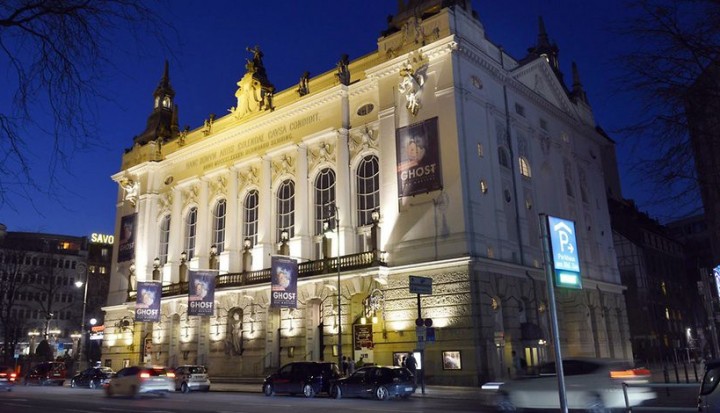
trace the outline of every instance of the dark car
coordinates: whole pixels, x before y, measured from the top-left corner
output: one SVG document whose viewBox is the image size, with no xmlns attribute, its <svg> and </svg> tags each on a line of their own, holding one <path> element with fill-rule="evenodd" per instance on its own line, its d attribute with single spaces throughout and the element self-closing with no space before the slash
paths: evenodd
<svg viewBox="0 0 720 413">
<path fill-rule="evenodd" d="M 405 399 L 415 392 L 416 386 L 413 374 L 406 367 L 390 366 L 371 366 L 360 368 L 348 377 L 337 380 L 333 385 L 331 391 L 332 397 L 339 399 L 343 397 L 358 397 L 375 398 L 379 400 L 386 400 L 399 397 Z"/>
<path fill-rule="evenodd" d="M 62 386 L 66 378 L 66 367 L 64 362 L 43 362 L 32 368 L 26 376 L 24 382 L 25 385 L 32 384 L 43 385 L 54 384 Z"/>
<path fill-rule="evenodd" d="M 0 366 L 0 389 L 5 389 L 10 392 L 16 381 L 16 374 L 12 367 L 5 366 Z"/>
<path fill-rule="evenodd" d="M 87 387 L 91 389 L 98 389 L 103 387 L 110 379 L 114 372 L 110 367 L 94 367 L 93 368 L 89 368 L 73 376 L 70 382 L 70 386 L 74 388 L 77 387 Z"/>
<path fill-rule="evenodd" d="M 306 361 L 304 362 L 295 362 L 287 364 L 280 368 L 277 372 L 272 374 L 265 378 L 262 390 L 266 396 L 272 396 L 277 393 L 286 393 L 292 395 L 301 394 L 309 398 L 321 393 L 330 394 L 331 384 L 340 377 L 340 372 L 336 363 L 332 362 L 314 362 Z"/>
</svg>

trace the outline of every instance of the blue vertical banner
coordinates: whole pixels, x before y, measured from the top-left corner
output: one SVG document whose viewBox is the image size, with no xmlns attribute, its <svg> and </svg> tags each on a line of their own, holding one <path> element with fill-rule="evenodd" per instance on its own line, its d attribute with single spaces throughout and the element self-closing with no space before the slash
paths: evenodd
<svg viewBox="0 0 720 413">
<path fill-rule="evenodd" d="M 218 272 L 217 270 L 189 270 L 189 277 L 188 313 L 188 316 L 212 316 L 214 313 L 214 296 L 216 276 Z"/>
<path fill-rule="evenodd" d="M 298 265 L 296 260 L 283 256 L 271 256 L 271 307 L 276 308 L 297 308 L 297 289 Z"/>
<path fill-rule="evenodd" d="M 548 232 L 550 236 L 551 258 L 552 256 L 556 286 L 568 288 L 582 289 L 582 280 L 580 274 L 580 264 L 575 229 L 575 225 L 573 221 L 550 216 L 547 217 Z"/>
<path fill-rule="evenodd" d="M 153 282 L 143 281 L 137 283 L 137 294 L 135 308 L 135 321 L 150 322 L 160 322 L 160 310 L 162 287 L 159 282 Z"/>
</svg>

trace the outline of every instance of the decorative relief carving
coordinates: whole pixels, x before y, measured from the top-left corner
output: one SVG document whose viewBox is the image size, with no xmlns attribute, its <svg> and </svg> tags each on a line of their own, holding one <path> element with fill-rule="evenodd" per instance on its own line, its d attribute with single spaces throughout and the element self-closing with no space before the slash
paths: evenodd
<svg viewBox="0 0 720 413">
<path fill-rule="evenodd" d="M 212 196 L 227 193 L 227 176 L 222 175 L 212 179 L 209 183 Z"/>
<path fill-rule="evenodd" d="M 259 172 L 257 166 L 251 166 L 243 170 L 238 173 L 238 177 L 240 188 L 251 186 L 257 186 L 259 183 Z"/>
<path fill-rule="evenodd" d="M 246 48 L 247 51 L 253 54 L 252 60 L 247 59 L 245 75 L 237 83 L 238 88 L 235 94 L 237 101 L 237 105 L 229 109 L 229 112 L 233 114 L 235 118 L 239 119 L 248 114 L 262 111 L 273 110 L 272 101 L 275 88 L 268 80 L 265 68 L 262 59 L 264 55 L 258 45 L 253 48 Z"/>
<path fill-rule="evenodd" d="M 411 53 L 400 71 L 401 80 L 398 86 L 399 92 L 405 97 L 406 103 L 406 107 L 411 114 L 415 117 L 421 107 L 420 95 L 426 78 L 425 74 L 429 64 L 428 60 L 421 52 L 417 51 Z"/>
<path fill-rule="evenodd" d="M 295 158 L 290 154 L 285 154 L 276 162 L 272 162 L 273 174 L 273 180 L 280 176 L 284 174 L 291 174 L 294 172 Z"/>
<path fill-rule="evenodd" d="M 124 191 L 124 201 L 128 201 L 134 208 L 136 206 L 139 194 L 140 187 L 138 182 L 128 177 L 124 177 L 118 182 Z"/>
<path fill-rule="evenodd" d="M 173 192 L 172 190 L 164 193 L 161 193 L 158 200 L 158 205 L 161 212 L 170 211 L 173 203 Z"/>
<path fill-rule="evenodd" d="M 188 187 L 187 189 L 183 190 L 183 204 L 185 205 L 194 202 L 198 202 L 199 194 L 200 189 L 197 183 Z"/>
<path fill-rule="evenodd" d="M 325 162 L 333 162 L 335 153 L 334 146 L 330 143 L 326 142 L 322 142 L 314 148 L 308 149 L 309 165 L 310 169 L 312 169 L 319 164 Z"/>
<path fill-rule="evenodd" d="M 436 26 L 429 30 L 424 27 L 422 19 L 418 17 L 411 17 L 406 20 L 401 29 L 402 35 L 396 45 L 387 47 L 386 53 L 390 59 L 398 55 L 399 51 L 406 46 L 410 45 L 415 46 L 422 46 L 434 42 L 440 38 L 440 32 L 439 27 Z"/>
<path fill-rule="evenodd" d="M 371 149 L 378 149 L 378 132 L 366 126 L 358 132 L 356 131 L 351 132 L 349 142 L 352 156 L 355 156 L 359 153 Z"/>
</svg>

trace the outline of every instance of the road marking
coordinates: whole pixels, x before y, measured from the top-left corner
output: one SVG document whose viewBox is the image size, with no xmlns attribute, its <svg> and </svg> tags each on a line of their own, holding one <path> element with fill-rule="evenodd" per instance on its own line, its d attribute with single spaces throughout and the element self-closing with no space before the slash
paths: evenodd
<svg viewBox="0 0 720 413">
<path fill-rule="evenodd" d="M 31 405 L 27 404 L 9 403 L 3 403 L 3 405 L 19 407 L 28 408 L 26 407 L 31 407 Z"/>
<path fill-rule="evenodd" d="M 95 413 L 95 410 L 87 410 L 69 409 L 65 409 L 65 410 L 70 412 L 87 413 Z"/>
</svg>

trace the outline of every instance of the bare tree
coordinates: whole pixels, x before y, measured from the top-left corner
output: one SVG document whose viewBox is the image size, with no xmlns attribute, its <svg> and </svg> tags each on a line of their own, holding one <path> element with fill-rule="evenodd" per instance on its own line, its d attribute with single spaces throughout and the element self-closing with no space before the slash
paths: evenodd
<svg viewBox="0 0 720 413">
<path fill-rule="evenodd" d="M 20 196 L 31 201 L 33 191 L 41 191 L 53 196 L 61 185 L 54 177 L 58 167 L 64 168 L 75 152 L 87 149 L 98 143 L 93 126 L 94 110 L 91 99 L 101 94 L 100 82 L 101 75 L 110 65 L 108 56 L 120 47 L 112 43 L 113 35 L 122 30 L 134 33 L 138 39 L 152 36 L 162 42 L 168 29 L 147 2 L 131 0 L 2 0 L 0 4 L 0 63 L 9 70 L 0 90 L 0 97 L 13 101 L 11 108 L 0 108 L 0 206 L 14 206 L 10 197 Z M 34 171 L 30 161 L 35 151 L 49 149 L 51 159 L 48 171 Z M 48 186 L 40 185 L 38 177 L 48 173 L 51 182 Z M 36 131 L 42 131 L 46 136 L 38 136 Z M 33 136 L 27 136 L 28 130 L 33 130 Z"/>
<path fill-rule="evenodd" d="M 2 344 L 3 364 L 9 365 L 14 356 L 16 347 L 20 339 L 24 336 L 26 328 L 25 317 L 20 315 L 19 310 L 26 311 L 26 305 L 20 301 L 21 294 L 26 293 L 27 287 L 25 275 L 23 271 L 27 255 L 25 251 L 6 250 L 0 256 L 0 300 L 2 304 L 0 308 L 0 327 L 2 331 Z"/>
<path fill-rule="evenodd" d="M 695 167 L 693 149 L 690 140 L 686 110 L 688 102 L 697 97 L 699 89 L 694 86 L 702 74 L 717 60 L 720 50 L 720 0 L 632 0 L 629 4 L 631 18 L 622 24 L 621 34 L 627 37 L 626 44 L 633 45 L 632 49 L 618 60 L 625 71 L 620 83 L 622 88 L 640 97 L 642 115 L 622 131 L 632 144 L 636 171 L 645 183 L 650 179 L 655 186 L 653 203 L 669 205 L 678 213 L 692 212 L 700 207 L 698 200 L 700 182 Z M 710 92 L 718 97 L 719 89 Z"/>
</svg>

